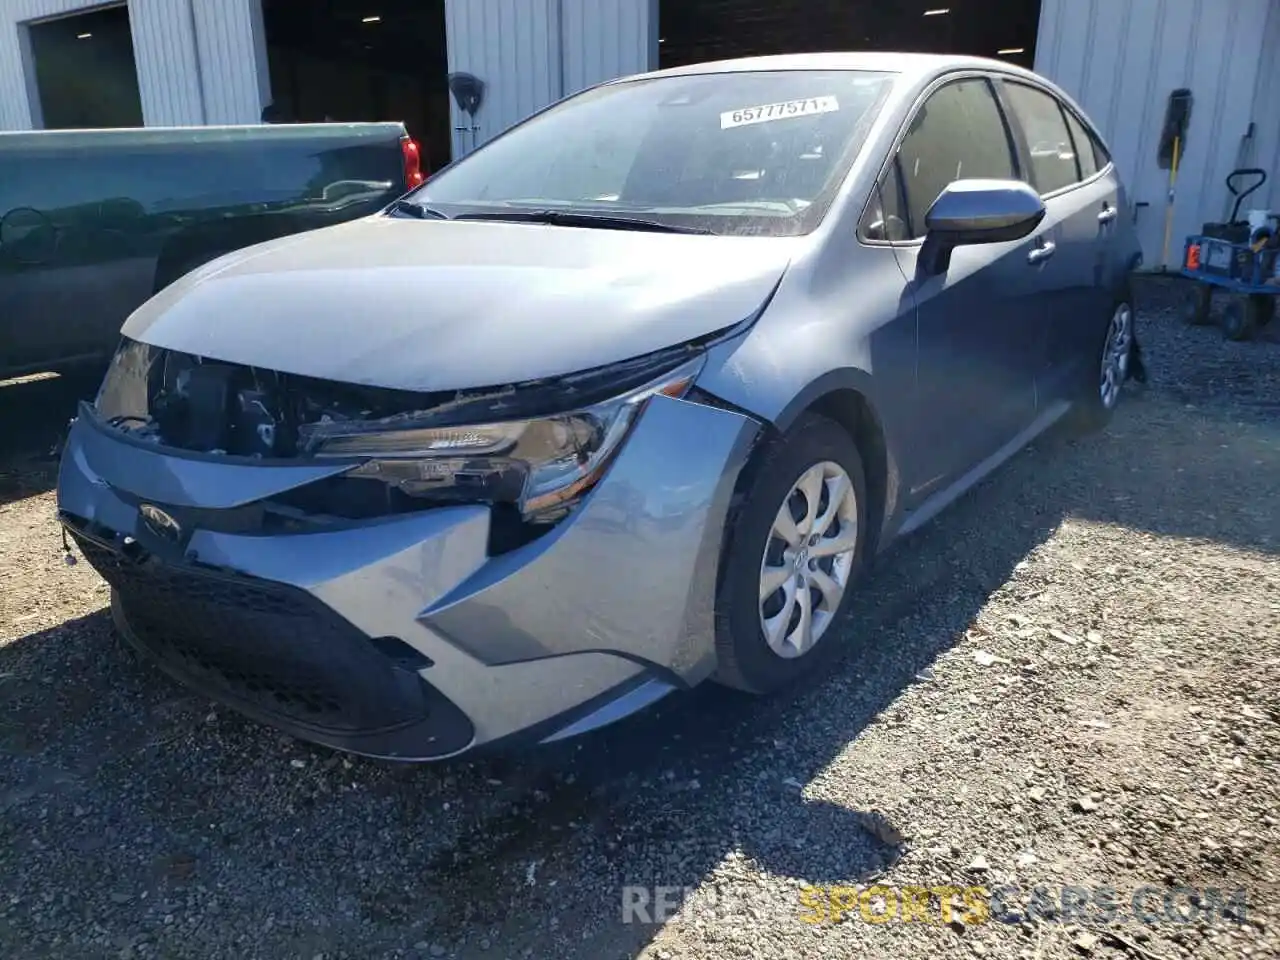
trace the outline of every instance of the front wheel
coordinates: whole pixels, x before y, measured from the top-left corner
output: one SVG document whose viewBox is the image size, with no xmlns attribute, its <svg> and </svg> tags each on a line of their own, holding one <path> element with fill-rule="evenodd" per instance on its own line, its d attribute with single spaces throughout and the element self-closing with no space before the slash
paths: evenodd
<svg viewBox="0 0 1280 960">
<path fill-rule="evenodd" d="M 768 693 L 791 683 L 831 658 L 839 649 L 832 630 L 846 608 L 862 568 L 867 523 L 865 474 L 858 448 L 848 433 L 832 420 L 808 414 L 767 450 L 752 480 L 742 508 L 727 533 L 723 571 L 716 603 L 717 682 L 753 693 Z"/>
</svg>

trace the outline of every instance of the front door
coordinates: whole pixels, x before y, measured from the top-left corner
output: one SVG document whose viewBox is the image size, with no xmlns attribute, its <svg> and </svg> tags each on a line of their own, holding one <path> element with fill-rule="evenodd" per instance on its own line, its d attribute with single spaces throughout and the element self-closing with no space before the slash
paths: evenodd
<svg viewBox="0 0 1280 960">
<path fill-rule="evenodd" d="M 945 274 L 924 277 L 918 264 L 927 211 L 945 187 L 956 180 L 978 178 L 1018 179 L 1019 169 L 1009 130 L 988 79 L 973 76 L 951 81 L 934 91 L 920 108 L 898 152 L 894 172 L 901 191 L 902 216 L 912 241 L 894 246 L 917 305 L 917 383 L 914 413 L 920 447 L 912 453 L 910 500 L 919 501 L 961 476 L 1011 439 L 1035 417 L 1034 361 L 1036 341 L 1028 314 L 1036 309 L 1040 239 L 956 248 Z"/>
</svg>

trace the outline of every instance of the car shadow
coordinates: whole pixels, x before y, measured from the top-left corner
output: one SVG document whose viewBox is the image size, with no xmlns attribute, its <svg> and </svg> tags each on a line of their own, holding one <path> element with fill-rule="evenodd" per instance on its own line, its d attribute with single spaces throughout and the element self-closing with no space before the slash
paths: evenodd
<svg viewBox="0 0 1280 960">
<path fill-rule="evenodd" d="M 6 710 L 0 717 L 0 805 L 18 857 L 10 868 L 21 886 L 54 854 L 79 857 L 59 892 L 92 906 L 104 897 L 98 877 L 157 891 L 198 881 L 246 888 L 239 910 L 255 920 L 286 913 L 294 895 L 328 919 L 322 929 L 276 928 L 262 949 L 277 954 L 417 955 L 420 942 L 440 945 L 454 958 L 506 954 L 586 960 L 637 955 L 662 928 L 654 888 L 698 888 L 732 857 L 752 860 L 756 870 L 793 886 L 863 883 L 887 870 L 913 841 L 869 805 L 827 800 L 820 775 L 870 724 L 893 723 L 893 704 L 910 685 L 929 683 L 933 663 L 962 639 L 997 590 L 1021 601 L 1014 570 L 1066 520 L 1133 527 L 1161 536 L 1210 539 L 1253 551 L 1276 552 L 1280 502 L 1258 495 L 1249 478 L 1280 475 L 1277 421 L 1231 404 L 1185 404 L 1161 346 L 1213 332 L 1154 326 L 1144 341 L 1155 368 L 1153 387 L 1130 397 L 1109 431 L 1087 439 L 1047 436 L 882 559 L 864 582 L 840 631 L 845 654 L 823 678 L 762 701 L 707 684 L 596 734 L 536 751 L 423 767 L 349 761 L 215 710 L 122 650 L 101 610 L 0 646 Z M 196 880 L 143 869 L 130 858 L 137 851 L 183 850 Z M 650 917 L 623 914 L 627 887 L 646 890 Z M 127 930 L 127 916 L 107 905 L 93 915 L 107 930 Z M 766 901 L 759 909 L 801 911 L 798 894 Z M 288 888 L 256 885 L 260 876 L 286 876 Z"/>
<path fill-rule="evenodd" d="M 64 375 L 26 378 L 0 382 L 0 506 L 47 492 L 56 485 L 57 461 L 54 452 L 81 400 L 93 399 L 102 372 L 94 371 Z"/>
<path fill-rule="evenodd" d="M 655 888 L 697 888 L 731 855 L 749 859 L 765 874 L 819 887 L 858 884 L 882 875 L 905 851 L 897 826 L 874 808 L 842 806 L 803 791 L 868 725 L 883 721 L 895 701 L 911 684 L 928 683 L 934 662 L 962 638 L 992 594 L 1010 579 L 1015 566 L 1050 536 L 1067 513 L 1060 508 L 1018 510 L 1030 490 L 1008 478 L 980 492 L 884 557 L 864 583 L 842 628 L 847 651 L 828 677 L 763 701 L 709 685 L 583 740 L 563 762 L 573 785 L 552 806 L 610 838 L 614 855 L 602 859 L 591 843 L 547 831 L 543 818 L 527 818 L 496 863 L 479 840 L 491 826 L 477 825 L 473 857 L 451 858 L 447 877 L 437 863 L 430 893 L 450 904 L 449 915 L 473 915 L 474 926 L 491 925 L 518 896 L 522 914 L 541 916 L 567 907 L 554 889 L 544 897 L 504 882 L 504 862 L 538 860 L 548 876 L 573 877 L 592 892 L 578 909 L 586 911 L 608 899 L 607 923 L 577 954 L 543 940 L 534 954 L 586 958 L 618 955 L 619 944 L 638 952 L 661 926 Z M 649 894 L 650 925 L 624 916 L 622 892 L 632 886 Z M 788 902 L 767 901 L 760 908 L 801 914 L 798 889 Z M 1006 517 L 997 530 L 982 519 L 995 509 Z M 536 934 L 531 928 L 510 936 L 517 941 Z M 593 865 L 584 878 L 580 863 Z M 549 751 L 538 762 L 551 763 Z"/>
<path fill-rule="evenodd" d="M 876 565 L 855 599 L 843 631 L 848 650 L 826 678 L 763 701 L 707 684 L 587 738 L 533 751 L 423 768 L 355 761 L 350 771 L 331 753 L 284 740 L 286 751 L 302 751 L 330 788 L 278 819 L 263 817 L 263 783 L 304 773 L 282 766 L 281 736 L 238 718 L 203 724 L 210 706 L 123 651 L 102 611 L 0 646 L 0 676 L 9 676 L 7 716 L 0 722 L 0 748 L 9 767 L 30 769 L 9 781 L 9 818 L 21 829 L 22 798 L 42 789 L 66 791 L 62 812 L 87 790 L 108 810 L 119 846 L 152 834 L 181 839 L 227 818 L 238 823 L 234 844 L 214 842 L 201 856 L 255 875 L 277 866 L 281 830 L 298 849 L 322 849 L 335 823 L 362 836 L 361 862 L 395 865 L 360 877 L 325 871 L 326 881 L 309 892 L 340 917 L 343 903 L 356 905 L 352 928 L 332 930 L 326 948 L 394 950 L 424 939 L 449 944 L 454 956 L 482 955 L 478 938 L 533 947 L 532 956 L 600 958 L 642 949 L 663 920 L 623 923 L 621 906 L 624 887 L 696 887 L 732 853 L 747 857 L 772 874 L 815 885 L 851 884 L 877 876 L 902 854 L 892 825 L 874 810 L 842 806 L 801 792 L 867 725 L 879 721 L 908 684 L 926 683 L 931 663 L 953 646 L 1021 559 L 1049 537 L 1066 512 L 1030 481 L 1068 451 L 1033 451 Z M 354 777 L 379 799 L 379 830 L 341 799 L 339 784 Z M 569 953 L 546 916 L 596 917 Z M 109 871 L 107 849 L 90 852 Z"/>
<path fill-rule="evenodd" d="M 915 536 L 894 548 L 865 582 L 845 624 L 846 655 L 828 679 L 761 701 L 708 685 L 564 748 L 557 763 L 554 751 L 494 763 L 544 770 L 546 802 L 497 821 L 482 820 L 439 860 L 428 861 L 413 891 L 471 932 L 457 955 L 466 957 L 475 932 L 498 926 L 504 943 L 534 943 L 535 955 L 590 958 L 640 951 L 662 924 L 623 921 L 623 892 L 628 888 L 698 888 L 730 855 L 749 858 L 760 873 L 817 886 L 858 883 L 880 875 L 905 849 L 891 840 L 898 828 L 868 808 L 840 806 L 802 792 L 869 724 L 884 722 L 906 686 L 927 682 L 934 662 L 964 636 L 994 592 L 1008 589 L 1015 569 L 1067 519 L 1143 529 L 1163 536 L 1224 540 L 1243 549 L 1274 551 L 1280 504 L 1267 500 L 1229 519 L 1204 508 L 1205 494 L 1220 476 L 1253 472 L 1268 424 L 1244 424 L 1170 404 L 1157 391 L 1135 396 L 1107 433 L 1075 440 L 1062 430 L 1046 437 Z M 606 918 L 578 952 L 570 952 L 532 919 L 578 912 Z M 534 863 L 542 876 L 563 878 L 554 888 L 529 887 L 518 865 Z M 797 916 L 801 908 L 798 892 L 788 906 Z M 431 773 L 407 771 L 407 783 Z"/>
</svg>

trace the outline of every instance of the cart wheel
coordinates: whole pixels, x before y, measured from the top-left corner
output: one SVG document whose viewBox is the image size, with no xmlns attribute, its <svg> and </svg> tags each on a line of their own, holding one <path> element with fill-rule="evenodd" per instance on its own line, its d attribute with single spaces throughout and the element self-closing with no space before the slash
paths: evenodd
<svg viewBox="0 0 1280 960">
<path fill-rule="evenodd" d="M 1255 310 L 1256 324 L 1260 327 L 1265 326 L 1273 320 L 1276 312 L 1276 298 L 1272 296 L 1263 294 L 1250 295 L 1249 299 Z"/>
<path fill-rule="evenodd" d="M 1183 308 L 1183 317 L 1187 324 L 1196 326 L 1208 324 L 1213 291 L 1213 286 L 1206 283 L 1198 283 L 1193 287 Z"/>
<path fill-rule="evenodd" d="M 1249 340 L 1255 334 L 1257 323 L 1257 312 L 1252 303 L 1254 297 L 1234 298 L 1223 311 L 1221 324 L 1224 335 L 1229 339 L 1235 341 Z"/>
</svg>

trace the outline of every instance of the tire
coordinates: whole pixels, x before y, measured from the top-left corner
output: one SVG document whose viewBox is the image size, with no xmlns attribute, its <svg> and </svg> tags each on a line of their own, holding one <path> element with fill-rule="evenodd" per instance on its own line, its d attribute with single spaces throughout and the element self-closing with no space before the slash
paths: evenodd
<svg viewBox="0 0 1280 960">
<path fill-rule="evenodd" d="M 1206 283 L 1196 283 L 1189 294 L 1183 308 L 1183 318 L 1188 325 L 1195 326 L 1202 326 L 1209 323 L 1213 291 L 1213 286 Z"/>
<path fill-rule="evenodd" d="M 1250 296 L 1249 300 L 1255 311 L 1255 322 L 1257 327 L 1266 327 L 1274 318 L 1276 310 L 1276 297 L 1263 294 L 1255 294 Z"/>
<path fill-rule="evenodd" d="M 1085 435 L 1098 432 L 1108 425 L 1121 399 L 1136 343 L 1134 328 L 1135 321 L 1131 295 L 1126 294 L 1115 301 L 1110 319 L 1098 337 L 1092 360 L 1085 365 L 1074 406 L 1070 415 L 1071 432 L 1077 435 Z"/>
<path fill-rule="evenodd" d="M 1221 325 L 1224 336 L 1231 341 L 1247 341 L 1255 335 L 1258 323 L 1258 310 L 1254 303 L 1255 297 L 1233 298 L 1223 311 Z"/>
<path fill-rule="evenodd" d="M 722 570 L 716 600 L 717 683 L 752 693 L 766 694 L 792 684 L 838 654 L 842 645 L 832 636 L 841 621 L 863 569 L 863 555 L 867 534 L 867 490 L 863 462 L 853 438 L 836 422 L 808 413 L 785 435 L 772 442 L 752 475 L 741 507 L 729 524 L 723 547 Z M 798 529 L 804 527 L 807 499 L 796 487 L 812 471 L 819 497 L 815 510 L 819 520 L 829 512 L 832 490 L 841 490 L 846 479 L 849 493 L 841 497 L 825 535 L 816 545 L 802 537 L 803 552 L 798 559 L 774 532 L 775 521 L 788 506 L 793 520 L 799 515 Z M 804 615 L 800 589 L 807 591 L 812 613 L 811 645 L 778 643 L 772 646 L 763 629 L 766 616 L 778 629 L 774 635 L 800 640 L 803 635 L 798 619 Z M 823 539 L 844 544 L 851 536 L 852 548 L 836 557 L 807 558 L 810 547 L 821 547 Z M 765 562 L 784 580 L 768 597 L 760 598 Z M 819 583 L 838 586 L 844 583 L 833 608 L 830 589 L 824 591 Z M 815 583 L 797 589 L 801 574 Z M 777 646 L 787 648 L 787 655 L 778 652 Z M 780 619 L 785 608 L 788 621 Z"/>
</svg>

